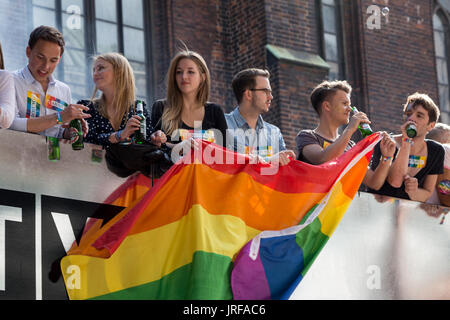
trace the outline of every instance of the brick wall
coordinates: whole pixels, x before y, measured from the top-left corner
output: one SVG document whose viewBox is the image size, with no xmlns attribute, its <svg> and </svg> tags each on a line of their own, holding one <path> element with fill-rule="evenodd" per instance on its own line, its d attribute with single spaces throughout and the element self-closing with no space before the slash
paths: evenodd
<svg viewBox="0 0 450 320">
<path fill-rule="evenodd" d="M 363 42 L 365 54 L 365 64 L 367 80 L 368 106 L 368 111 L 375 130 L 385 130 L 399 132 L 399 127 L 402 122 L 402 106 L 405 102 L 408 95 L 418 91 L 429 94 L 435 102 L 438 102 L 432 23 L 432 9 L 428 0 L 412 0 L 408 1 L 392 0 L 388 1 L 390 10 L 388 21 L 382 16 L 380 29 L 369 30 L 366 26 L 363 30 Z M 364 8 L 374 3 L 383 7 L 386 1 L 375 1 L 363 0 L 362 5 L 364 22 L 368 16 Z"/>
<path fill-rule="evenodd" d="M 271 81 L 274 93 L 271 109 L 263 118 L 281 128 L 289 148 L 295 148 L 295 137 L 299 130 L 313 128 L 319 121 L 309 101 L 309 94 L 316 85 L 326 78 L 326 71 L 317 67 L 301 65 L 285 61 L 279 61 L 266 52 L 265 46 L 269 44 L 289 49 L 320 55 L 321 39 L 319 33 L 317 0 L 291 0 L 256 1 L 218 0 L 214 1 L 200 0 L 186 3 L 171 0 L 156 12 L 155 21 L 166 21 L 160 25 L 159 39 L 154 45 L 163 47 L 158 79 L 159 84 L 168 66 L 168 62 L 174 53 L 177 39 L 181 39 L 193 50 L 200 52 L 207 61 L 212 77 L 212 93 L 211 100 L 222 105 L 225 111 L 230 111 L 236 104 L 231 88 L 231 79 L 239 70 L 249 67 L 269 68 L 271 75 Z M 353 89 L 352 102 L 370 116 L 375 130 L 396 131 L 402 120 L 401 107 L 408 94 L 418 91 L 426 92 L 437 102 L 437 90 L 432 29 L 432 8 L 429 0 L 356 0 L 342 2 L 343 49 L 346 62 L 345 74 Z M 380 7 L 390 6 L 389 23 L 381 17 L 381 29 L 369 30 L 366 25 L 368 17 L 367 7 L 374 4 Z M 167 31 L 167 38 L 163 31 L 164 26 Z"/>
<path fill-rule="evenodd" d="M 265 120 L 278 126 L 281 130 L 288 148 L 295 150 L 295 138 L 299 130 L 313 128 L 319 119 L 309 102 L 309 95 L 313 87 L 325 78 L 326 74 L 323 69 L 314 68 L 276 60 L 269 54 L 267 58 L 272 77 L 274 96 L 270 112 L 263 116 Z M 315 1 L 267 1 L 265 6 L 267 23 L 267 43 L 289 49 L 317 54 L 319 50 L 319 44 L 316 6 Z"/>
</svg>

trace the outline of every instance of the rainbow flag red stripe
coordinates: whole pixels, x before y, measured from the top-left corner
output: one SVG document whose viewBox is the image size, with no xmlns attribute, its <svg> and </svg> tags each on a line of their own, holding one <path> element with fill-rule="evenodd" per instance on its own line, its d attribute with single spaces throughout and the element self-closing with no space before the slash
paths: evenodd
<svg viewBox="0 0 450 320">
<path fill-rule="evenodd" d="M 377 133 L 362 141 L 338 159 L 319 166 L 313 166 L 294 160 L 289 165 L 280 167 L 274 176 L 261 174 L 272 165 L 262 164 L 249 164 L 246 156 L 236 154 L 208 142 L 202 142 L 203 151 L 208 148 L 212 154 L 223 153 L 225 158 L 236 160 L 231 164 L 220 164 L 205 162 L 202 153 L 194 157 L 193 163 L 178 162 L 146 193 L 102 227 L 89 229 L 61 262 L 61 266 L 70 299 L 220 299 L 245 298 L 248 292 L 240 279 L 236 282 L 240 289 L 235 290 L 236 280 L 246 267 L 238 262 L 245 256 L 246 244 L 265 230 L 278 231 L 295 226 L 313 216 L 318 215 L 323 235 L 330 236 L 354 196 L 365 174 L 374 144 L 380 139 Z M 331 210 L 324 204 L 325 199 L 329 205 L 334 205 L 333 218 L 322 219 L 322 214 L 312 208 L 322 208 L 323 214 Z M 266 290 L 264 297 L 276 298 L 280 295 L 273 295 Z M 259 236 L 261 248 L 267 238 Z M 313 254 L 318 255 L 317 248 L 313 247 Z M 73 270 L 79 270 L 77 275 Z"/>
</svg>

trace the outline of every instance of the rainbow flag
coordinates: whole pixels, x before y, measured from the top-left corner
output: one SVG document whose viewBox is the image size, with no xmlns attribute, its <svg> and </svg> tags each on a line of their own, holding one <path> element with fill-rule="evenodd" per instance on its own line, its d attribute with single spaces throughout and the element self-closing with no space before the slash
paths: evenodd
<svg viewBox="0 0 450 320">
<path fill-rule="evenodd" d="M 203 141 L 201 152 L 191 152 L 190 158 L 194 161 L 186 161 L 187 156 L 178 162 L 148 191 L 107 223 L 88 230 L 61 261 L 61 267 L 69 299 L 207 299 L 278 298 L 292 286 L 309 261 L 317 255 L 343 215 L 360 185 L 366 171 L 374 145 L 379 141 L 379 134 L 373 134 L 337 159 L 319 166 L 314 166 L 296 161 L 276 169 L 272 175 L 265 174 L 274 164 L 251 164 L 247 156 L 237 154 L 211 143 Z M 260 269 L 271 266 L 259 264 L 259 270 L 244 257 L 250 252 L 248 245 L 250 240 L 258 238 L 257 263 L 262 256 L 261 251 L 267 239 L 263 230 L 281 231 L 312 219 L 309 229 L 320 230 L 316 239 L 311 231 L 307 236 L 303 259 L 297 261 L 303 268 L 292 268 L 293 272 Z M 276 251 L 280 260 L 287 259 L 286 265 L 290 265 L 292 261 L 289 248 L 279 247 Z M 253 271 L 258 279 L 254 286 L 243 278 Z M 211 156 L 217 159 L 233 159 L 231 164 L 221 164 L 210 160 Z M 268 284 L 269 289 L 258 295 L 256 291 Z M 264 280 L 264 271 L 274 273 L 276 277 L 267 276 Z M 297 278 L 291 275 L 296 272 Z"/>
<path fill-rule="evenodd" d="M 151 178 L 147 177 L 140 173 L 136 173 L 128 177 L 126 181 L 123 183 L 107 197 L 104 202 L 106 204 L 116 205 L 117 206 L 128 207 L 135 201 L 140 198 L 152 188 L 152 182 Z M 153 183 L 158 182 L 155 179 Z"/>
</svg>

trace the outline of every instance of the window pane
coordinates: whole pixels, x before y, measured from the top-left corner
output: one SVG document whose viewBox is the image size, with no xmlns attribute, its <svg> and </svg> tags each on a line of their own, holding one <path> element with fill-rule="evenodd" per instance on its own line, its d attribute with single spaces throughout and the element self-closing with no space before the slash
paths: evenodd
<svg viewBox="0 0 450 320">
<path fill-rule="evenodd" d="M 449 11 L 450 11 L 450 0 L 439 0 L 439 3 L 445 8 Z"/>
<path fill-rule="evenodd" d="M 440 57 L 445 58 L 445 34 L 442 32 L 434 31 L 434 40 L 436 57 Z"/>
<path fill-rule="evenodd" d="M 88 71 L 86 59 L 86 53 L 81 50 L 72 49 L 67 51 L 64 55 L 64 80 L 71 88 L 73 99 L 76 100 L 90 96 L 87 92 L 86 74 Z"/>
<path fill-rule="evenodd" d="M 142 62 L 146 61 L 145 60 L 144 31 L 133 29 L 134 28 L 123 27 L 124 41 L 124 53 L 127 58 L 132 60 L 136 60 Z"/>
<path fill-rule="evenodd" d="M 97 53 L 118 52 L 118 38 L 117 25 L 112 23 L 108 23 L 100 21 L 97 21 L 96 23 Z"/>
<path fill-rule="evenodd" d="M 95 0 L 95 10 L 96 18 L 100 19 L 109 20 L 107 21 L 117 22 L 117 14 L 116 1 L 114 0 Z"/>
<path fill-rule="evenodd" d="M 323 18 L 322 16 L 324 29 L 325 32 L 336 33 L 336 16 L 335 7 L 326 6 L 322 6 L 322 10 Z"/>
<path fill-rule="evenodd" d="M 55 27 L 56 29 L 56 20 L 55 11 L 47 9 L 40 8 L 38 7 L 34 7 L 33 10 L 33 28 L 35 28 L 41 25 L 45 25 Z"/>
<path fill-rule="evenodd" d="M 65 42 L 67 47 L 81 49 L 85 49 L 84 26 L 84 17 L 78 16 L 75 17 L 67 14 L 63 14 L 63 31 Z"/>
<path fill-rule="evenodd" d="M 450 93 L 449 90 L 449 86 L 447 85 L 439 85 L 439 89 L 440 105 L 440 110 L 443 111 L 450 111 L 450 107 L 449 102 L 450 104 L 449 97 Z"/>
<path fill-rule="evenodd" d="M 442 59 L 436 59 L 437 69 L 438 79 L 438 83 L 441 84 L 447 84 L 449 83 L 448 74 L 447 64 L 446 60 Z"/>
<path fill-rule="evenodd" d="M 66 11 L 69 9 L 76 9 L 74 8 L 75 6 L 78 7 L 80 9 L 80 13 L 83 14 L 84 10 L 83 9 L 83 0 L 62 0 L 61 5 L 62 3 L 62 10 Z"/>
<path fill-rule="evenodd" d="M 322 3 L 325 4 L 331 5 L 333 6 L 335 5 L 335 1 L 333 0 L 322 0 Z"/>
<path fill-rule="evenodd" d="M 444 29 L 443 24 L 441 18 L 437 15 L 439 14 L 434 14 L 433 17 L 433 27 L 436 31 L 437 30 L 443 31 Z"/>
<path fill-rule="evenodd" d="M 145 64 L 142 63 L 130 62 L 131 66 L 132 66 L 135 77 L 136 92 L 136 96 L 144 100 L 148 99 L 147 98 L 147 88 L 146 83 L 147 85 L 146 76 L 146 71 Z M 148 105 L 151 102 L 147 101 L 146 101 Z"/>
<path fill-rule="evenodd" d="M 142 0 L 129 0 L 125 1 L 122 1 L 122 7 L 123 23 L 126 25 L 133 26 L 139 28 L 143 28 L 143 9 Z"/>
<path fill-rule="evenodd" d="M 55 9 L 55 0 L 33 0 L 32 3 L 33 5 L 37 5 L 42 6 L 48 8 Z"/>
<path fill-rule="evenodd" d="M 339 67 L 337 63 L 327 61 L 330 67 L 329 74 L 328 76 L 329 80 L 337 80 L 339 77 Z"/>
<path fill-rule="evenodd" d="M 338 61 L 337 46 L 337 40 L 336 36 L 331 34 L 326 33 L 324 34 L 325 42 L 325 50 L 326 60 L 329 61 Z"/>
</svg>

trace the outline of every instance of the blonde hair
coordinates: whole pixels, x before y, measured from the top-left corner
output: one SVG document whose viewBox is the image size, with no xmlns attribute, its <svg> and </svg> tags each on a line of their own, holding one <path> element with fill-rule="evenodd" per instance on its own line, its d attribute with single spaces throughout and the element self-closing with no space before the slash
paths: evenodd
<svg viewBox="0 0 450 320">
<path fill-rule="evenodd" d="M 126 57 L 118 53 L 105 53 L 94 57 L 94 63 L 100 59 L 112 64 L 114 75 L 114 88 L 115 92 L 112 104 L 115 108 L 113 114 L 109 119 L 114 129 L 120 128 L 122 121 L 126 121 L 128 113 L 133 111 L 129 108 L 134 109 L 135 91 L 135 80 L 133 70 Z M 103 117 L 108 118 L 103 92 L 100 98 L 95 98 L 99 88 L 95 87 L 91 100 L 98 104 L 98 111 Z"/>
<path fill-rule="evenodd" d="M 172 60 L 170 64 L 167 76 L 167 92 L 166 103 L 162 117 L 162 129 L 166 134 L 170 135 L 180 126 L 183 101 L 182 93 L 178 87 L 176 80 L 176 70 L 179 63 L 182 59 L 189 59 L 195 63 L 199 69 L 199 73 L 204 75 L 205 79 L 199 86 L 196 98 L 199 105 L 204 106 L 209 99 L 210 91 L 210 74 L 205 61 L 201 55 L 193 51 L 187 50 L 180 51 Z"/>
</svg>

